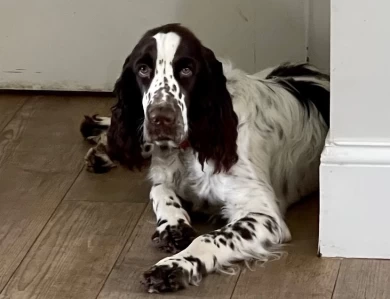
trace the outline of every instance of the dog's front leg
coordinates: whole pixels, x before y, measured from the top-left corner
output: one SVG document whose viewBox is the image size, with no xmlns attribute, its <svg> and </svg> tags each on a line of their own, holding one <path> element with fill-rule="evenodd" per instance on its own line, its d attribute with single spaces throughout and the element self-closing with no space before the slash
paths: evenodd
<svg viewBox="0 0 390 299">
<path fill-rule="evenodd" d="M 111 118 L 107 117 L 101 117 L 97 115 L 90 116 L 85 116 L 80 126 L 80 131 L 83 137 L 92 144 L 95 145 L 90 148 L 84 158 L 86 166 L 88 171 L 96 173 L 105 173 L 109 171 L 116 166 L 114 162 L 109 158 L 107 151 L 107 131 L 111 123 Z"/>
<path fill-rule="evenodd" d="M 157 292 L 176 291 L 191 285 L 197 285 L 205 274 L 218 270 L 226 272 L 228 267 L 235 261 L 242 261 L 249 262 L 258 260 L 263 262 L 280 256 L 280 244 L 290 240 L 290 233 L 280 213 L 272 190 L 260 184 L 254 184 L 249 193 L 238 189 L 236 194 L 247 195 L 228 202 L 224 209 L 230 222 L 222 228 L 198 237 L 184 250 L 173 256 L 165 258 L 160 261 L 144 274 L 144 284 L 149 292 Z"/>
<path fill-rule="evenodd" d="M 191 221 L 187 212 L 183 207 L 183 203 L 179 196 L 174 191 L 174 190 L 165 184 L 157 184 L 152 187 L 150 194 L 150 199 L 153 205 L 153 209 L 156 216 L 156 230 L 152 237 L 152 240 L 158 247 L 167 252 L 175 253 L 186 248 L 193 240 L 195 238 L 196 234 L 194 230 L 191 226 Z"/>
</svg>

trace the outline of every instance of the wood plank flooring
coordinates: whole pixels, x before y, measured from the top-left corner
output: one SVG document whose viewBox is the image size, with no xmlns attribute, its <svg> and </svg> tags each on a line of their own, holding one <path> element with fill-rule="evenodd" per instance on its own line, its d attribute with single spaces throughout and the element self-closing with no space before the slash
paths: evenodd
<svg viewBox="0 0 390 299">
<path fill-rule="evenodd" d="M 146 293 L 139 282 L 142 272 L 165 255 L 152 246 L 150 237 L 154 231 L 155 219 L 148 201 L 149 185 L 143 173 L 133 173 L 119 167 L 108 174 L 98 175 L 85 172 L 83 158 L 89 146 L 84 142 L 79 134 L 79 124 L 83 115 L 93 113 L 108 114 L 113 99 L 101 97 L 64 95 L 59 96 L 15 94 L 0 93 L 0 299 L 33 299 L 37 298 L 58 299 L 87 299 L 163 298 L 212 298 L 227 299 L 290 298 L 381 299 L 390 298 L 390 261 L 376 260 L 354 260 L 317 258 L 318 214 L 318 196 L 309 197 L 289 210 L 287 219 L 292 232 L 294 241 L 286 247 L 288 254 L 277 261 L 270 262 L 251 271 L 244 268 L 235 276 L 213 274 L 206 277 L 199 287 L 192 287 L 174 294 L 158 295 Z M 199 230 L 212 229 L 203 225 Z"/>
</svg>

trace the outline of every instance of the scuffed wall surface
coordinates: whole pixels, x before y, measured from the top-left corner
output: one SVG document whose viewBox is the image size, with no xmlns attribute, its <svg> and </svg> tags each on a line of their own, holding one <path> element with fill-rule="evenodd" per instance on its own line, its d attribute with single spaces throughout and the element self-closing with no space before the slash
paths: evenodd
<svg viewBox="0 0 390 299">
<path fill-rule="evenodd" d="M 0 88 L 17 89 L 101 91 L 111 91 L 124 60 L 145 30 L 169 22 L 180 22 L 193 29 L 203 42 L 220 56 L 231 59 L 235 65 L 250 72 L 287 60 L 302 60 L 306 59 L 305 20 L 304 4 L 307 0 L 178 0 L 121 0 L 113 1 L 99 0 L 69 1 L 51 0 L 2 0 L 0 12 Z"/>
</svg>

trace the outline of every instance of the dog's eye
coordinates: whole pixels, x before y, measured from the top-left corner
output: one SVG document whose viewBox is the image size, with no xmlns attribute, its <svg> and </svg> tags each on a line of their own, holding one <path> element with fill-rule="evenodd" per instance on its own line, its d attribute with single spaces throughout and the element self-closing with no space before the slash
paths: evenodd
<svg viewBox="0 0 390 299">
<path fill-rule="evenodd" d="M 183 77 L 188 77 L 192 76 L 192 70 L 190 68 L 187 67 L 183 68 L 180 72 L 180 76 Z"/>
<path fill-rule="evenodd" d="M 143 78 L 149 78 L 151 73 L 151 70 L 147 65 L 143 64 L 145 65 L 141 65 L 138 70 L 138 75 Z"/>
</svg>

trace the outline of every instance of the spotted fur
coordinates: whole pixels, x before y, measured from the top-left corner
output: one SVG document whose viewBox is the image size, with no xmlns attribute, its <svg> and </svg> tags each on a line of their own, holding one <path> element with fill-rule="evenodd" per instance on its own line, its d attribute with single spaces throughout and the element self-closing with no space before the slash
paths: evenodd
<svg viewBox="0 0 390 299">
<path fill-rule="evenodd" d="M 98 146 L 106 150 L 106 158 L 127 158 L 118 161 L 126 165 L 140 165 L 136 160 L 141 156 L 152 158 L 148 176 L 153 183 L 150 195 L 156 217 L 156 231 L 152 239 L 162 249 L 175 254 L 160 261 L 144 274 L 144 283 L 148 292 L 176 291 L 191 285 L 197 285 L 206 274 L 216 271 L 231 273 L 230 267 L 234 261 L 266 261 L 279 257 L 281 245 L 292 238 L 284 219 L 286 208 L 303 197 L 318 189 L 318 171 L 320 156 L 328 129 L 329 117 L 329 78 L 308 64 L 286 64 L 251 75 L 233 67 L 230 63 L 217 60 L 211 50 L 204 47 L 190 31 L 176 24 L 171 24 L 149 31 L 143 38 L 155 39 L 149 52 L 155 56 L 153 79 L 147 84 L 134 79 L 134 69 L 130 75 L 124 70 L 117 86 L 118 104 L 107 131 L 120 132 L 100 139 Z M 180 107 L 181 118 L 189 129 L 181 131 L 182 138 L 164 143 L 148 139 L 145 116 L 149 105 L 153 105 L 153 101 L 164 101 L 169 99 Z M 190 202 L 193 210 L 203 210 L 206 204 L 218 211 L 229 222 L 220 229 L 197 237 L 192 227 L 189 215 L 185 209 L 184 200 Z M 177 75 L 177 61 L 189 55 L 196 65 L 191 83 L 182 81 Z M 145 41 L 141 39 L 128 60 L 136 63 L 134 57 L 142 56 Z M 134 118 L 128 119 L 132 114 L 144 123 L 143 135 L 134 140 L 140 124 L 135 125 Z M 179 144 L 185 139 L 189 140 L 190 147 L 183 147 Z M 141 151 L 141 144 L 146 141 L 149 149 Z M 125 153 L 135 153 L 132 157 L 125 157 Z M 111 146 L 117 154 L 112 154 Z"/>
</svg>

